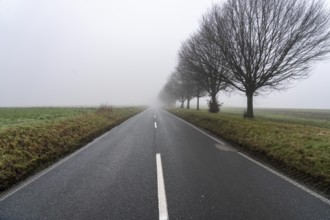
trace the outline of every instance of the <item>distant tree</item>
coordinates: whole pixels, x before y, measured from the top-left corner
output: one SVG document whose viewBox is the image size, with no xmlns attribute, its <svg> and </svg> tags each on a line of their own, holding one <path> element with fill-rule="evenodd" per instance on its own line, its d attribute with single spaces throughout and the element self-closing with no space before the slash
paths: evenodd
<svg viewBox="0 0 330 220">
<path fill-rule="evenodd" d="M 158 97 L 160 101 L 164 104 L 169 107 L 173 107 L 174 106 L 177 99 L 175 95 L 172 90 L 172 88 L 170 88 L 170 84 L 166 83 L 162 90 L 160 92 Z"/>
<path fill-rule="evenodd" d="M 191 79 L 186 77 L 182 72 L 178 71 L 179 76 L 180 74 L 180 79 L 182 83 L 182 88 L 183 88 L 186 99 L 186 108 L 189 109 L 190 109 L 190 101 L 193 99 L 194 95 L 194 89 L 195 91 L 194 83 Z"/>
<path fill-rule="evenodd" d="M 184 104 L 187 99 L 187 96 L 190 100 L 191 98 L 191 97 L 187 95 L 188 87 L 182 76 L 179 72 L 175 71 L 169 76 L 168 80 L 163 89 L 161 92 L 162 96 L 160 96 L 161 98 L 170 100 L 173 102 L 179 101 L 181 103 L 180 107 L 184 109 Z"/>
<path fill-rule="evenodd" d="M 194 91 L 193 96 L 197 98 L 197 104 L 196 109 L 199 110 L 200 110 L 200 98 L 205 97 L 207 93 L 203 86 L 202 86 L 200 82 L 194 81 L 193 85 L 194 87 Z"/>
<path fill-rule="evenodd" d="M 221 54 L 218 59 L 222 63 L 224 60 L 228 70 L 232 73 L 231 78 L 224 76 L 229 83 L 237 89 L 245 93 L 247 97 L 247 117 L 254 117 L 253 110 L 253 97 L 261 92 L 270 90 L 287 88 L 293 80 L 306 78 L 309 74 L 310 67 L 313 62 L 324 58 L 329 51 L 329 40 L 330 36 L 329 29 L 329 13 L 324 6 L 324 2 L 315 0 L 228 0 L 222 5 L 214 5 L 210 11 L 204 16 L 201 25 L 201 32 L 204 38 L 216 45 Z M 186 43 L 188 49 L 183 50 L 190 50 L 190 43 Z"/>
<path fill-rule="evenodd" d="M 175 77 L 171 74 L 168 79 L 162 90 L 160 92 L 158 98 L 159 96 L 160 101 L 171 107 L 175 105 L 176 101 L 178 101 L 180 98 L 180 91 L 178 82 L 177 82 Z"/>
<path fill-rule="evenodd" d="M 184 108 L 184 104 L 186 100 L 189 102 L 191 98 L 188 93 L 188 86 L 181 74 L 178 72 L 176 71 L 172 73 L 171 78 L 173 84 L 175 85 L 174 88 L 177 95 L 178 100 L 181 104 L 180 108 Z"/>
<path fill-rule="evenodd" d="M 206 91 L 200 81 L 201 80 L 196 80 L 196 78 L 194 77 L 192 72 L 186 72 L 187 70 L 181 66 L 177 66 L 177 70 L 181 75 L 186 85 L 187 89 L 187 109 L 191 108 L 188 100 L 194 98 L 195 96 L 197 99 L 197 110 L 199 110 L 199 99 L 202 97 L 206 96 Z"/>
<path fill-rule="evenodd" d="M 228 83 L 224 79 L 224 75 L 228 74 L 227 70 L 224 66 L 217 46 L 212 42 L 205 38 L 201 34 L 197 33 L 184 42 L 181 47 L 179 53 L 179 61 L 178 68 L 182 70 L 182 72 L 186 74 L 186 76 L 196 82 L 200 88 L 208 93 L 211 98 L 209 105 L 209 111 L 215 113 L 219 111 L 219 103 L 217 98 L 219 91 L 228 89 Z"/>
</svg>

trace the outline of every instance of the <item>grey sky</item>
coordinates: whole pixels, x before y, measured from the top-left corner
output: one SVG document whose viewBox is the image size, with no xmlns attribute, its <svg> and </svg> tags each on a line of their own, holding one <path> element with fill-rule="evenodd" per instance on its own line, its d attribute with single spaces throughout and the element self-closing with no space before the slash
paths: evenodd
<svg viewBox="0 0 330 220">
<path fill-rule="evenodd" d="M 113 0 L 109 1 L 93 0 L 0 0 L 0 106 L 34 106 L 97 105 L 104 104 L 125 105 L 148 104 L 154 101 L 170 73 L 174 70 L 177 59 L 177 52 L 181 44 L 198 26 L 198 21 L 214 1 L 208 0 Z M 330 59 L 321 63 L 317 63 L 309 79 L 296 83 L 294 87 L 284 92 L 271 94 L 256 98 L 255 105 L 261 107 L 322 108 L 330 108 L 330 89 L 328 85 L 330 81 Z M 245 106 L 245 97 L 241 95 L 219 96 L 226 106 Z"/>
</svg>

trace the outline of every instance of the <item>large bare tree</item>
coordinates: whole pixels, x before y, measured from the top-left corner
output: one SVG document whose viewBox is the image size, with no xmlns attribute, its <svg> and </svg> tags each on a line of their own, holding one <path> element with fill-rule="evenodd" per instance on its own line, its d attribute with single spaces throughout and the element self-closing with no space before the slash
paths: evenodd
<svg viewBox="0 0 330 220">
<path fill-rule="evenodd" d="M 302 79 L 307 77 L 311 66 L 313 62 L 324 58 L 329 51 L 329 13 L 325 6 L 323 1 L 313 0 L 228 0 L 223 4 L 214 5 L 212 8 L 203 18 L 201 26 L 201 33 L 210 41 L 217 45 L 222 54 L 219 58 L 226 61 L 226 65 L 232 74 L 232 78 L 228 79 L 228 82 L 237 89 L 245 93 L 247 97 L 247 117 L 254 117 L 253 110 L 253 97 L 261 92 L 274 89 L 281 89 L 289 87 L 292 80 Z"/>
<path fill-rule="evenodd" d="M 228 89 L 228 83 L 224 79 L 224 75 L 228 74 L 227 70 L 224 67 L 223 63 L 221 59 L 221 54 L 219 50 L 216 45 L 211 42 L 198 33 L 197 33 L 184 42 L 181 47 L 179 53 L 179 60 L 178 69 L 189 78 L 196 82 L 206 91 L 207 91 L 211 99 L 209 102 L 209 111 L 214 113 L 219 111 L 219 104 L 217 96 L 219 91 Z"/>
</svg>

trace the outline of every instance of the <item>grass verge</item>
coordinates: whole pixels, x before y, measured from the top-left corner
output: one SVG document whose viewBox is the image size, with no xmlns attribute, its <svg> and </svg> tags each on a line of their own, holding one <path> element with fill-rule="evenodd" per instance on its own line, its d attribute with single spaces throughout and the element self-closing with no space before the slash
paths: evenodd
<svg viewBox="0 0 330 220">
<path fill-rule="evenodd" d="M 9 127 L 0 130 L 0 191 L 4 190 L 28 176 L 56 161 L 66 155 L 81 147 L 103 133 L 130 117 L 143 110 L 140 108 L 116 108 L 102 107 L 97 110 L 91 111 L 73 116 L 48 120 L 42 123 L 25 124 L 18 126 Z"/>
<path fill-rule="evenodd" d="M 261 155 L 268 160 L 274 161 L 292 172 L 302 174 L 305 180 L 311 183 L 314 187 L 319 189 L 329 196 L 330 194 L 330 129 L 311 125 L 304 125 L 292 123 L 278 122 L 263 118 L 247 119 L 239 115 L 224 113 L 212 114 L 205 111 L 185 110 L 169 110 L 174 114 L 224 139 L 230 142 L 238 145 L 243 149 Z"/>
</svg>

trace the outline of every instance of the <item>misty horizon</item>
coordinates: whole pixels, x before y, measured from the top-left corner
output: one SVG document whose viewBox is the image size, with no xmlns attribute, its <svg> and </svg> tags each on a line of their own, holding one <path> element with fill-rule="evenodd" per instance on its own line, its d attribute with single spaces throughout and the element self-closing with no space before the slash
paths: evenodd
<svg viewBox="0 0 330 220">
<path fill-rule="evenodd" d="M 99 106 L 103 104 L 117 106 L 152 105 L 157 102 L 158 94 L 169 76 L 174 70 L 177 63 L 177 53 L 181 43 L 191 35 L 198 27 L 200 19 L 214 1 L 186 1 L 182 0 L 159 2 L 149 0 L 137 1 L 84 1 L 49 1 L 33 0 L 29 1 L 13 0 L 0 2 L 0 27 L 1 31 L 0 44 L 0 72 L 2 79 L 0 83 L 0 107 L 66 107 Z M 330 58 L 314 64 L 309 78 L 295 82 L 290 88 L 284 91 L 274 91 L 265 95 L 255 97 L 255 108 L 292 108 L 315 109 L 330 109 L 330 90 L 328 85 L 330 81 Z M 238 92 L 230 94 L 220 93 L 219 100 L 223 107 L 246 107 L 245 95 Z M 208 97 L 202 99 L 201 105 L 206 106 Z M 330 0 L 326 0 L 328 6 Z M 191 107 L 194 108 L 194 100 Z"/>
</svg>

